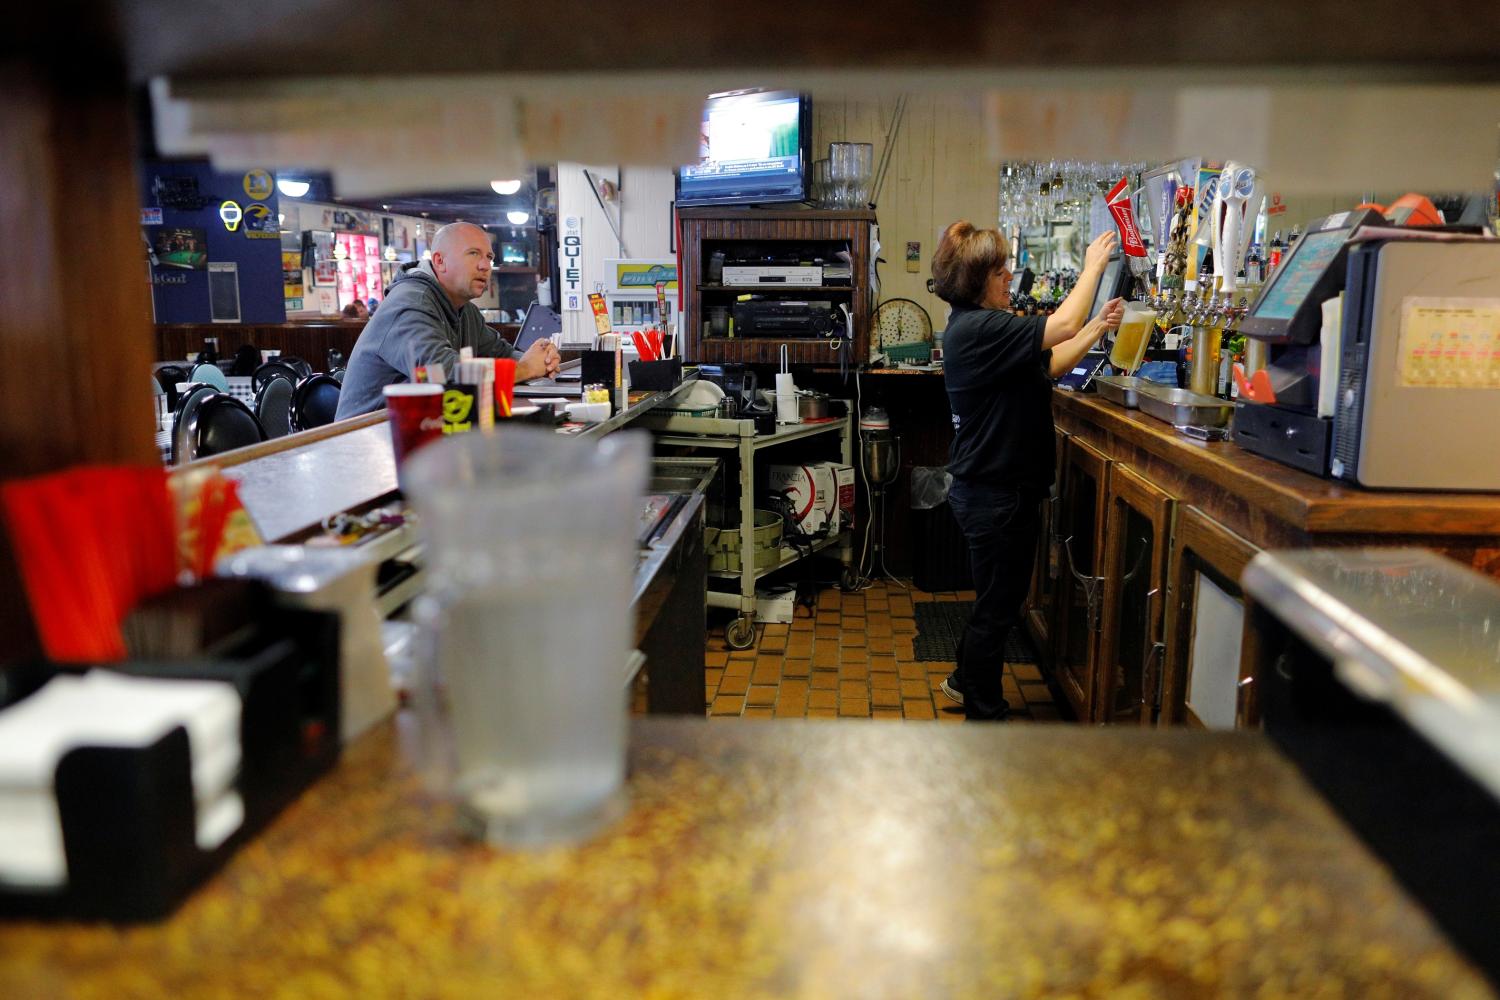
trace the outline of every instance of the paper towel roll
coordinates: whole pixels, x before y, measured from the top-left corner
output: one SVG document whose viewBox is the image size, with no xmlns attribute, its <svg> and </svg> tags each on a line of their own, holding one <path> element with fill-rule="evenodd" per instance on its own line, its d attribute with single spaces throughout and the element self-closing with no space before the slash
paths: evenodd
<svg viewBox="0 0 1500 1000">
<path fill-rule="evenodd" d="M 775 391 L 777 422 L 783 424 L 798 423 L 800 419 L 798 403 L 796 395 L 796 388 L 791 373 L 778 373 L 775 377 Z"/>
</svg>

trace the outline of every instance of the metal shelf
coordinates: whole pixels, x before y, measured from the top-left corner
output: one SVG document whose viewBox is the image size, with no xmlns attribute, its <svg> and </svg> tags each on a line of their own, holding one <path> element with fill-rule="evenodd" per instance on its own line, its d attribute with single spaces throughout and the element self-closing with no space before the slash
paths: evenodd
<svg viewBox="0 0 1500 1000">
<path fill-rule="evenodd" d="M 740 294 L 768 291 L 780 292 L 841 293 L 851 293 L 855 290 L 852 285 L 800 285 L 780 283 L 765 283 L 767 284 L 745 285 L 700 284 L 696 288 L 701 292 L 732 292 Z"/>
<path fill-rule="evenodd" d="M 853 466 L 853 410 L 840 419 L 821 423 L 779 425 L 773 434 L 756 435 L 754 420 L 722 420 L 715 417 L 696 417 L 651 413 L 640 418 L 638 425 L 652 429 L 658 444 L 733 452 L 737 455 L 740 501 L 738 521 L 742 538 L 754 538 L 754 465 L 758 452 L 787 443 L 833 434 L 838 436 L 840 462 Z M 802 551 L 784 545 L 775 565 L 758 570 L 750 560 L 737 572 L 709 571 L 711 579 L 739 582 L 738 593 L 708 590 L 707 606 L 735 610 L 740 616 L 730 627 L 731 644 L 742 649 L 753 643 L 753 625 L 756 602 L 756 581 L 805 557 Z M 840 558 L 847 570 L 853 558 L 852 533 L 844 531 L 814 543 L 808 555 L 838 546 Z M 842 401 L 848 410 L 850 401 Z"/>
<path fill-rule="evenodd" d="M 753 579 L 756 581 L 805 557 L 803 552 L 789 545 L 782 545 L 780 558 L 776 564 L 753 571 Z M 811 555 L 847 540 L 848 530 L 815 541 L 806 555 Z M 725 571 L 712 570 L 707 574 L 713 579 L 739 580 L 742 576 L 742 571 Z"/>
<path fill-rule="evenodd" d="M 741 445 L 741 439 L 750 439 L 755 451 L 796 440 L 845 430 L 849 417 L 816 424 L 806 423 L 778 425 L 774 433 L 766 435 L 756 435 L 754 420 L 726 420 L 713 417 L 698 417 L 649 413 L 639 419 L 638 425 L 654 431 L 659 442 L 678 445 L 730 450 L 737 450 Z"/>
</svg>

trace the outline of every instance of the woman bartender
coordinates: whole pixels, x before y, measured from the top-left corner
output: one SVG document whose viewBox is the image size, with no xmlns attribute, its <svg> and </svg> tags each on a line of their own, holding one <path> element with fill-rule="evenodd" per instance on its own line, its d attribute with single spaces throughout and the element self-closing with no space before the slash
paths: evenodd
<svg viewBox="0 0 1500 1000">
<path fill-rule="evenodd" d="M 1086 313 L 1117 239 L 1112 231 L 1098 237 L 1086 250 L 1084 268 L 1073 290 L 1051 316 L 1018 316 L 1008 312 L 1012 273 L 1007 265 L 1011 250 L 1003 234 L 959 221 L 946 228 L 932 261 L 934 292 L 953 307 L 943 340 L 945 377 L 954 429 L 949 468 L 953 480 L 948 500 L 968 543 L 976 594 L 975 608 L 959 645 L 956 669 L 942 685 L 944 693 L 964 706 L 968 720 L 1003 720 L 1011 710 L 1002 693 L 1003 651 L 1010 629 L 1018 624 L 1031 577 L 1037 541 L 1040 502 L 1052 486 L 1055 462 L 1050 380 L 1069 371 L 1104 333 L 1119 326 L 1123 311 L 1121 299 L 1112 299 L 1091 321 Z"/>
</svg>

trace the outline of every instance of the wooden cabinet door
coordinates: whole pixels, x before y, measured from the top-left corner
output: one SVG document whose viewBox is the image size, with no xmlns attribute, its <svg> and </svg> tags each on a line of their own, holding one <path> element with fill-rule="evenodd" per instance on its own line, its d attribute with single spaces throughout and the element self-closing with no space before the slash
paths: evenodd
<svg viewBox="0 0 1500 1000">
<path fill-rule="evenodd" d="M 1100 451 L 1073 437 L 1067 444 L 1065 455 L 1065 488 L 1059 508 L 1062 569 L 1058 589 L 1059 603 L 1053 665 L 1056 679 L 1080 721 L 1091 721 L 1101 593 L 1098 580 L 1109 461 Z"/>
<path fill-rule="evenodd" d="M 1126 466 L 1116 463 L 1110 466 L 1101 570 L 1103 591 L 1093 717 L 1101 723 L 1155 724 L 1164 632 L 1167 572 L 1174 498 Z"/>
<path fill-rule="evenodd" d="M 1191 506 L 1178 509 L 1168 574 L 1169 589 L 1166 664 L 1163 680 L 1161 721 L 1205 728 L 1240 728 L 1259 725 L 1258 701 L 1254 687 L 1255 632 L 1247 626 L 1249 618 L 1239 581 L 1243 570 L 1259 549 Z"/>
<path fill-rule="evenodd" d="M 1043 501 L 1037 552 L 1026 617 L 1032 638 L 1039 652 L 1050 662 L 1051 637 L 1056 634 L 1055 626 L 1061 575 L 1066 572 L 1063 566 L 1059 531 L 1061 526 L 1060 507 L 1065 476 L 1064 455 L 1070 435 L 1060 430 L 1055 430 L 1055 450 L 1057 466 L 1055 477 L 1054 495 Z"/>
</svg>

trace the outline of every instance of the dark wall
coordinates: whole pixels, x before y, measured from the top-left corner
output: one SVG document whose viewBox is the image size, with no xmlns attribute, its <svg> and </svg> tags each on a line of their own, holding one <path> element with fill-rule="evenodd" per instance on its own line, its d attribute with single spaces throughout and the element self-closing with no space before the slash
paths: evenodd
<svg viewBox="0 0 1500 1000">
<path fill-rule="evenodd" d="M 271 238 L 251 238 L 245 221 L 235 232 L 227 231 L 219 216 L 220 203 L 231 199 L 247 211 L 252 203 L 265 205 L 270 213 L 273 232 L 279 205 L 274 187 L 268 196 L 256 200 L 245 191 L 245 172 L 220 173 L 205 161 L 145 160 L 140 166 L 140 204 L 143 209 L 161 208 L 162 225 L 141 225 L 141 230 L 149 240 L 160 230 L 176 227 L 202 230 L 206 235 L 208 262 L 231 261 L 237 264 L 241 323 L 280 323 L 285 321 L 279 235 Z M 164 266 L 151 266 L 156 323 L 207 323 L 212 320 L 207 271 Z M 203 206 L 194 210 L 161 205 L 152 189 L 157 178 L 194 178 Z M 145 248 L 138 244 L 128 252 L 141 253 Z"/>
</svg>

